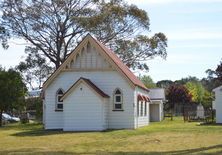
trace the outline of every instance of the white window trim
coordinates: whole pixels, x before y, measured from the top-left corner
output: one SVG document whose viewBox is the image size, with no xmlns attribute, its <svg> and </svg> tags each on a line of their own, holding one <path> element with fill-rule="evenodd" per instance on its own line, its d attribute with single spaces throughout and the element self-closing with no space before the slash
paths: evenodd
<svg viewBox="0 0 222 155">
<path fill-rule="evenodd" d="M 118 88 L 114 90 L 113 97 L 113 110 L 116 111 L 123 111 L 123 94 L 121 90 L 121 89 Z M 116 110 L 115 105 L 117 104 L 121 104 L 121 109 L 117 108 Z M 122 100 L 120 102 L 116 102 L 116 97 L 119 96 L 120 96 L 120 100 Z M 121 94 L 115 94 L 117 90 L 119 90 Z"/>
<path fill-rule="evenodd" d="M 144 105 L 144 102 L 142 100 L 140 103 L 140 117 L 143 117 L 144 107 L 143 103 Z"/>
<path fill-rule="evenodd" d="M 147 116 L 147 103 L 149 103 L 145 101 L 144 108 L 144 116 Z"/>
<path fill-rule="evenodd" d="M 58 101 L 58 98 L 63 96 L 64 93 L 65 92 L 61 89 L 58 89 L 56 93 L 56 101 L 55 110 L 62 111 L 63 111 L 64 106 L 63 108 L 58 108 L 58 104 L 63 104 L 63 101 L 61 102 Z M 57 93 L 61 90 L 63 93 L 63 94 L 59 94 Z"/>
</svg>

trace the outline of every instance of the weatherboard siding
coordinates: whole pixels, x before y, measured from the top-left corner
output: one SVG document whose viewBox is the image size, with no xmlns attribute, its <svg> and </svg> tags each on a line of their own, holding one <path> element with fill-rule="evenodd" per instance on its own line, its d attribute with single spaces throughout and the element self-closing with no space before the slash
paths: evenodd
<svg viewBox="0 0 222 155">
<path fill-rule="evenodd" d="M 147 104 L 147 116 L 141 116 L 139 115 L 138 117 L 137 108 L 138 108 L 137 105 L 138 107 L 137 101 L 138 103 L 137 98 L 137 97 L 140 93 L 140 95 L 148 96 L 148 92 L 138 87 L 136 87 L 134 94 L 134 128 L 136 128 L 148 125 L 149 123 L 150 118 L 148 117 L 150 117 L 149 110 L 149 101 Z M 140 103 L 142 102 L 140 101 L 139 101 Z M 141 104 L 138 105 L 141 106 Z M 140 106 L 139 109 L 141 108 Z"/>
<path fill-rule="evenodd" d="M 105 104 L 104 100 L 105 99 L 100 96 L 99 96 L 94 92 L 89 87 L 82 83 L 76 87 L 64 101 L 64 126 L 63 130 L 66 131 L 86 131 L 101 130 L 105 130 L 107 127 L 106 123 L 104 109 L 105 111 Z"/>
<path fill-rule="evenodd" d="M 129 84 L 127 80 L 123 77 L 116 71 L 92 71 L 88 72 L 61 72 L 53 81 L 48 87 L 45 92 L 46 114 L 45 125 L 46 129 L 63 128 L 64 124 L 63 113 L 64 115 L 65 111 L 61 112 L 55 112 L 55 98 L 56 92 L 60 87 L 65 91 L 69 89 L 70 86 L 74 83 L 81 77 L 88 78 L 97 86 L 108 95 L 110 96 L 107 107 L 105 107 L 108 111 L 106 120 L 107 120 L 108 128 L 114 129 L 129 128 L 134 128 L 134 114 L 133 116 L 134 110 L 133 106 L 134 104 L 134 90 Z M 113 93 L 116 88 L 120 88 L 123 94 L 123 111 L 113 111 Z"/>
</svg>

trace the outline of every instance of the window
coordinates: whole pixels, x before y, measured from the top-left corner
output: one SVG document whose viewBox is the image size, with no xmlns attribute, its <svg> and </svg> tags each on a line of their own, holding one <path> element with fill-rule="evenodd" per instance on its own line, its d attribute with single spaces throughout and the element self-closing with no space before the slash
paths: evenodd
<svg viewBox="0 0 222 155">
<path fill-rule="evenodd" d="M 113 96 L 114 100 L 114 110 L 123 110 L 123 100 L 121 91 L 118 89 L 117 88 L 114 92 L 114 98 Z"/>
<path fill-rule="evenodd" d="M 145 108 L 144 116 L 147 116 L 147 102 L 145 102 L 145 105 L 144 110 Z"/>
<path fill-rule="evenodd" d="M 140 111 L 139 107 L 139 103 L 141 102 L 137 101 L 137 116 L 139 116 L 139 109 Z"/>
<path fill-rule="evenodd" d="M 60 88 L 57 92 L 56 97 L 56 110 L 63 110 L 63 100 L 61 100 L 61 99 L 63 95 L 63 92 Z"/>
<path fill-rule="evenodd" d="M 141 111 L 140 112 L 140 116 L 143 116 L 143 103 L 145 102 L 141 101 L 141 105 L 140 109 Z"/>
</svg>

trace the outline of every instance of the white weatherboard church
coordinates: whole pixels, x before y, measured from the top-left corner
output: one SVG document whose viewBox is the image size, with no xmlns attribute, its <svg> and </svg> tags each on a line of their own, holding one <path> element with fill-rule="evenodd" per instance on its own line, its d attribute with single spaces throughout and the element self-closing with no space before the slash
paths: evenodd
<svg viewBox="0 0 222 155">
<path fill-rule="evenodd" d="M 43 120 L 45 129 L 61 129 L 65 131 L 90 131 L 112 129 L 134 129 L 143 126 L 148 125 L 150 116 L 149 107 L 150 100 L 148 96 L 149 90 L 144 85 L 123 63 L 114 53 L 90 35 L 87 35 L 76 48 L 53 74 L 46 81 L 43 86 L 43 101 L 44 105 L 43 110 Z"/>
</svg>

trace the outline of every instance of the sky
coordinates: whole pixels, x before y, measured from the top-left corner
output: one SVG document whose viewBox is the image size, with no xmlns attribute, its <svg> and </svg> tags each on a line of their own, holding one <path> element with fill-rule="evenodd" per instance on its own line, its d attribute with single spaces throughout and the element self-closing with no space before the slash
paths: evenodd
<svg viewBox="0 0 222 155">
<path fill-rule="evenodd" d="M 130 3 L 136 4 L 140 8 L 146 10 L 150 19 L 150 35 L 158 32 L 162 32 L 167 36 L 168 40 L 167 56 L 166 60 L 159 58 L 147 61 L 147 63 L 150 69 L 146 75 L 150 75 L 155 82 L 166 79 L 171 80 L 175 80 L 190 76 L 194 76 L 201 78 L 208 76 L 205 72 L 208 69 L 215 69 L 222 58 L 222 0 L 126 0 Z M 0 65 L 7 68 L 16 66 L 24 57 L 24 49 L 25 45 L 23 41 L 16 39 L 10 41 L 10 46 L 8 50 L 4 50 L 0 47 Z"/>
</svg>

